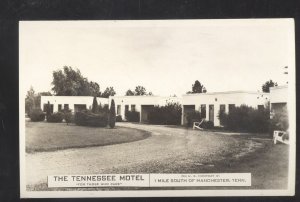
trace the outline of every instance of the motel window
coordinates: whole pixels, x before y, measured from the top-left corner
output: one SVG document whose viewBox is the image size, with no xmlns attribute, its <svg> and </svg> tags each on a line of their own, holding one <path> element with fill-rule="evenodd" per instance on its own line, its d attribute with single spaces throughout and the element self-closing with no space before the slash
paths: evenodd
<svg viewBox="0 0 300 202">
<path fill-rule="evenodd" d="M 79 112 L 85 110 L 86 110 L 86 104 L 74 104 L 74 110 L 75 112 Z"/>
<path fill-rule="evenodd" d="M 64 110 L 69 110 L 69 104 L 64 104 Z"/>
<path fill-rule="evenodd" d="M 62 111 L 62 105 L 60 104 L 58 104 L 58 110 L 59 112 Z"/>
<path fill-rule="evenodd" d="M 131 105 L 131 111 L 136 111 L 135 105 Z"/>
<path fill-rule="evenodd" d="M 125 105 L 125 112 L 128 112 L 129 110 L 129 105 Z"/>
<path fill-rule="evenodd" d="M 220 107 L 220 113 L 225 113 L 226 109 L 225 111 L 226 108 L 226 105 L 225 104 L 221 104 Z"/>
<path fill-rule="evenodd" d="M 117 115 L 120 115 L 121 113 L 121 105 L 117 105 Z"/>
<path fill-rule="evenodd" d="M 227 109 L 229 109 L 229 113 L 233 111 L 235 108 L 235 104 L 229 104 L 229 108 Z"/>
<path fill-rule="evenodd" d="M 258 105 L 257 107 L 259 111 L 262 111 L 264 109 L 264 105 Z"/>
<path fill-rule="evenodd" d="M 201 106 L 201 118 L 206 118 L 206 106 L 207 105 L 203 104 Z"/>
</svg>

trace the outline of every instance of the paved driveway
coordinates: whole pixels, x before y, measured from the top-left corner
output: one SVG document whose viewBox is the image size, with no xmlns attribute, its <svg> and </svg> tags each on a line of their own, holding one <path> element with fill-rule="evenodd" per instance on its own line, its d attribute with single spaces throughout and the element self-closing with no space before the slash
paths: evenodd
<svg viewBox="0 0 300 202">
<path fill-rule="evenodd" d="M 210 163 L 226 157 L 235 155 L 238 156 L 253 149 L 253 141 L 244 139 L 242 140 L 229 136 L 216 134 L 209 132 L 189 130 L 182 128 L 176 128 L 160 126 L 125 123 L 117 123 L 117 125 L 149 131 L 153 134 L 149 138 L 139 141 L 134 142 L 108 146 L 84 148 L 62 150 L 51 152 L 39 152 L 30 154 L 26 154 L 26 184 L 31 186 L 47 182 L 47 175 L 64 174 L 97 174 L 113 172 L 116 173 L 140 173 L 155 172 L 159 173 L 174 172 L 189 172 L 190 167 L 196 165 L 205 165 L 214 166 Z"/>
</svg>

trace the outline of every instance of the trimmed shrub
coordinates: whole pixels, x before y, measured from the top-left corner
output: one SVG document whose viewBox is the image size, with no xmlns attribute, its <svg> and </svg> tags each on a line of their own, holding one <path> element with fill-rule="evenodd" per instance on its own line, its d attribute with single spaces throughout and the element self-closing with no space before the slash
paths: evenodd
<svg viewBox="0 0 300 202">
<path fill-rule="evenodd" d="M 210 129 L 214 128 L 214 123 L 211 121 L 203 121 L 201 125 L 202 128 L 206 129 Z"/>
<path fill-rule="evenodd" d="M 219 113 L 219 117 L 220 121 L 225 128 L 231 130 L 235 131 L 248 132 L 267 132 L 269 129 L 269 118 L 270 114 L 268 109 L 263 109 L 259 110 L 245 105 L 243 105 L 239 107 L 235 107 L 229 114 L 225 114 Z"/>
<path fill-rule="evenodd" d="M 51 106 L 49 100 L 46 106 L 46 110 L 45 108 L 46 112 L 46 117 L 48 120 L 48 116 L 52 115 L 51 114 Z"/>
<path fill-rule="evenodd" d="M 61 123 L 64 117 L 64 114 L 61 112 L 57 112 L 52 114 L 51 114 L 47 116 L 47 122 L 56 123 Z"/>
<path fill-rule="evenodd" d="M 64 119 L 67 124 L 72 123 L 74 123 L 74 114 L 71 112 L 68 112 L 64 113 Z"/>
<path fill-rule="evenodd" d="M 106 113 L 102 113 L 96 114 L 90 112 L 84 111 L 80 111 L 82 112 L 76 112 L 75 114 L 74 121 L 76 125 L 83 126 L 101 127 L 106 127 L 108 123 L 108 117 Z"/>
<path fill-rule="evenodd" d="M 201 113 L 197 111 L 195 111 L 187 113 L 187 117 L 186 115 L 187 121 L 187 125 L 188 127 L 192 127 L 194 121 L 195 122 L 199 122 L 203 119 L 201 117 Z"/>
<path fill-rule="evenodd" d="M 121 115 L 117 115 L 116 118 L 116 122 L 122 122 L 122 116 Z"/>
<path fill-rule="evenodd" d="M 176 103 L 170 103 L 165 106 L 160 106 L 162 107 L 156 106 L 149 112 L 148 118 L 149 122 L 149 123 L 154 124 L 173 125 L 180 125 L 181 123 L 181 117 L 182 109 L 180 104 Z"/>
<path fill-rule="evenodd" d="M 135 111 L 126 111 L 125 114 L 126 120 L 130 122 L 139 122 L 140 120 L 140 113 Z"/>
<path fill-rule="evenodd" d="M 29 112 L 29 114 L 28 115 L 32 122 L 33 120 L 33 122 L 44 121 L 45 119 L 45 115 L 41 109 L 37 108 L 33 109 Z"/>
<path fill-rule="evenodd" d="M 114 100 L 112 98 L 111 103 L 111 104 L 109 112 L 109 124 L 110 128 L 114 128 L 115 126 L 116 119 L 115 106 Z"/>
<path fill-rule="evenodd" d="M 92 111 L 94 113 L 98 113 L 99 109 L 97 101 L 96 96 L 93 98 Z"/>
</svg>

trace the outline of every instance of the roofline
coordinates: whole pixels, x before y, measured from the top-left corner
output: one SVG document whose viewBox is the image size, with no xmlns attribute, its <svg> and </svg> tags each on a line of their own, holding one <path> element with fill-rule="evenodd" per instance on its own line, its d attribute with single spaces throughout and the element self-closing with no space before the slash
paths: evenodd
<svg viewBox="0 0 300 202">
<path fill-rule="evenodd" d="M 95 96 L 60 96 L 56 95 L 53 95 L 49 96 L 40 96 L 43 97 L 82 97 L 80 98 L 84 97 L 91 98 L 89 97 L 93 97 Z M 95 98 L 99 98 L 108 99 L 108 98 L 101 97 L 97 97 Z"/>
<path fill-rule="evenodd" d="M 181 96 L 195 96 L 210 95 L 225 94 L 235 94 L 239 93 L 252 94 L 269 95 L 269 93 L 260 92 L 252 91 L 226 91 L 222 92 L 217 92 L 201 93 L 185 94 Z"/>
<path fill-rule="evenodd" d="M 181 98 L 179 97 L 175 97 L 165 96 L 151 95 L 135 95 L 131 96 L 110 96 L 110 98 L 129 98 L 127 97 L 132 98 L 130 97 L 139 98 L 147 98 L 151 97 L 158 98 Z"/>
<path fill-rule="evenodd" d="M 279 89 L 288 88 L 288 85 L 280 85 L 282 86 L 278 86 L 270 87 L 270 90 Z"/>
</svg>

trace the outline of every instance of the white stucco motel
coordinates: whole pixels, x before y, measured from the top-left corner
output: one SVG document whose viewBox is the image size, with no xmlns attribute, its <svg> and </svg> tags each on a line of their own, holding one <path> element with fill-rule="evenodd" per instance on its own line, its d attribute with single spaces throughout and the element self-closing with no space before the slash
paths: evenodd
<svg viewBox="0 0 300 202">
<path fill-rule="evenodd" d="M 124 120 L 125 118 L 125 110 L 140 112 L 140 122 L 147 122 L 149 110 L 155 106 L 163 106 L 169 103 L 178 103 L 182 105 L 182 119 L 181 124 L 186 124 L 186 116 L 188 112 L 195 111 L 199 111 L 205 119 L 213 122 L 215 126 L 220 126 L 218 115 L 220 110 L 224 110 L 227 114 L 232 107 L 244 105 L 250 106 L 256 108 L 261 107 L 265 107 L 269 100 L 269 93 L 241 91 L 232 91 L 228 92 L 216 92 L 212 93 L 190 94 L 184 95 L 180 97 L 145 96 L 111 96 L 108 98 L 97 98 L 97 102 L 103 106 L 106 105 L 110 105 L 112 99 L 114 99 L 116 108 L 116 114 L 121 115 Z M 65 109 L 69 109 L 75 112 L 83 109 L 87 109 L 91 108 L 93 100 L 93 96 L 41 96 L 41 109 L 46 108 L 44 107 L 49 101 L 53 112 L 59 111 Z M 273 95 L 272 99 L 275 102 L 277 95 Z M 270 92 L 274 92 L 274 88 L 273 90 Z M 279 97 L 283 97 L 280 94 Z"/>
<path fill-rule="evenodd" d="M 191 94 L 183 95 L 182 100 L 182 124 L 186 124 L 186 117 L 187 113 L 193 111 L 197 111 L 201 112 L 202 118 L 213 122 L 215 126 L 220 126 L 220 122 L 218 116 L 220 110 L 224 110 L 227 114 L 232 107 L 244 105 L 250 106 L 254 108 L 265 107 L 269 100 L 269 94 L 267 93 L 256 92 L 242 91 L 231 91 L 227 92 L 217 92 L 211 93 Z"/>
<path fill-rule="evenodd" d="M 111 96 L 109 99 L 109 103 L 111 103 L 111 100 L 114 99 L 116 107 L 116 113 L 117 115 L 121 115 L 124 120 L 125 116 L 125 110 L 141 112 L 140 113 L 140 122 L 147 122 L 148 118 L 148 113 L 151 108 L 155 106 L 163 106 L 167 104 L 168 103 L 177 103 L 181 104 L 181 98 L 175 97 L 171 97 L 151 96 Z"/>
<path fill-rule="evenodd" d="M 53 113 L 64 109 L 69 109 L 73 111 L 74 112 L 76 112 L 83 109 L 89 109 L 92 105 L 93 101 L 93 97 L 91 96 L 41 96 L 41 108 L 44 112 L 45 108 L 45 105 L 49 102 Z M 103 106 L 108 104 L 108 98 L 97 98 L 97 102 Z"/>
<path fill-rule="evenodd" d="M 288 94 L 288 85 L 283 85 L 285 86 L 281 86 L 271 87 L 270 90 L 270 99 L 271 115 L 271 119 L 273 114 L 274 115 L 277 111 L 278 112 L 282 110 L 287 110 Z"/>
</svg>

